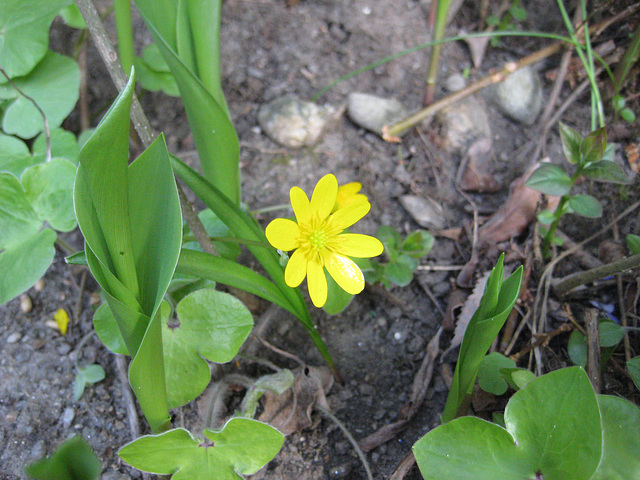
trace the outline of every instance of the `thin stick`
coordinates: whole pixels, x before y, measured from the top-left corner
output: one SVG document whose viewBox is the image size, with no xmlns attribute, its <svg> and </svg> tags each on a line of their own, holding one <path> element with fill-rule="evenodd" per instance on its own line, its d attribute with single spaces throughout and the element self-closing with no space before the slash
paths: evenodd
<svg viewBox="0 0 640 480">
<path fill-rule="evenodd" d="M 594 308 L 588 308 L 585 313 L 585 320 L 587 335 L 587 372 L 592 384 L 594 390 L 596 394 L 599 394 L 601 390 L 601 375 L 600 371 L 601 367 L 598 316 L 598 311 Z"/>
<path fill-rule="evenodd" d="M 509 75 L 526 66 L 537 62 L 557 52 L 562 47 L 563 42 L 558 41 L 516 62 L 507 62 L 502 69 L 494 73 L 488 75 L 475 82 L 464 89 L 454 93 L 432 104 L 427 107 L 403 120 L 392 125 L 383 127 L 383 138 L 389 142 L 400 142 L 399 136 L 406 131 L 443 108 L 449 105 L 459 101 L 493 84 L 498 83 L 506 79 Z"/>
<path fill-rule="evenodd" d="M 640 267 L 640 253 L 605 265 L 581 272 L 569 275 L 563 278 L 555 285 L 554 290 L 556 294 L 560 297 L 564 295 L 572 289 L 598 279 L 621 273 L 627 270 Z"/>
</svg>

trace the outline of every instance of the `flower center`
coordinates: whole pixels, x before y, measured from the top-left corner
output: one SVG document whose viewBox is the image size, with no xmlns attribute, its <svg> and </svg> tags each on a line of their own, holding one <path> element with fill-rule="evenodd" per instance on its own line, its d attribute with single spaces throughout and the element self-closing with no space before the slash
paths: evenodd
<svg viewBox="0 0 640 480">
<path fill-rule="evenodd" d="M 327 235 L 323 229 L 313 230 L 309 236 L 309 240 L 313 249 L 320 250 L 324 248 L 326 244 L 328 239 Z"/>
</svg>

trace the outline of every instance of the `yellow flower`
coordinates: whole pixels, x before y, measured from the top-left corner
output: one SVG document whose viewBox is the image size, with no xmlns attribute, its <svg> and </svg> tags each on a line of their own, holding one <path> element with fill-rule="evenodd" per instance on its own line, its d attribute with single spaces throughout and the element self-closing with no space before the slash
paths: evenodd
<svg viewBox="0 0 640 480">
<path fill-rule="evenodd" d="M 292 287 L 297 287 L 307 277 L 308 289 L 313 304 L 317 307 L 322 307 L 327 301 L 327 284 L 324 268 L 333 277 L 338 285 L 347 292 L 354 295 L 360 293 L 364 287 L 364 277 L 361 270 L 349 257 L 366 258 L 381 255 L 384 245 L 377 239 L 368 235 L 341 233 L 367 214 L 371 206 L 367 199 L 350 202 L 343 206 L 339 204 L 337 210 L 332 213 L 338 194 L 338 184 L 334 175 L 328 173 L 316 185 L 310 202 L 304 191 L 298 187 L 293 187 L 290 192 L 291 203 L 296 217 L 296 221 L 280 218 L 273 220 L 267 227 L 265 232 L 268 240 L 275 248 L 285 251 L 295 250 L 291 256 L 285 270 L 285 282 Z"/>
<path fill-rule="evenodd" d="M 358 193 L 362 187 L 361 183 L 357 182 L 352 182 L 347 184 L 346 184 L 339 187 L 335 204 L 333 210 L 334 211 L 347 205 L 353 202 L 360 201 L 364 201 L 368 202 L 368 198 L 363 194 Z"/>
</svg>

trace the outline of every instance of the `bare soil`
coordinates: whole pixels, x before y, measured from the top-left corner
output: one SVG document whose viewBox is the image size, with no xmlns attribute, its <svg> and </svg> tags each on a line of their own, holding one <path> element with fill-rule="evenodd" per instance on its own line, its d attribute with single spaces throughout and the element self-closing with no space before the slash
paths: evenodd
<svg viewBox="0 0 640 480">
<path fill-rule="evenodd" d="M 470 202 L 458 193 L 453 183 L 463 155 L 446 152 L 436 124 L 426 123 L 408 134 L 400 144 L 390 144 L 343 118 L 312 148 L 293 150 L 274 144 L 258 127 L 257 114 L 262 104 L 289 92 L 308 99 L 328 83 L 353 70 L 429 40 L 428 2 L 415 0 L 303 0 L 291 7 L 282 0 L 227 0 L 223 6 L 222 44 L 224 89 L 241 142 L 243 200 L 253 209 L 288 202 L 288 189 L 296 184 L 309 193 L 321 175 L 332 172 L 341 183 L 360 181 L 372 204 L 372 212 L 356 227 L 359 233 L 375 234 L 378 225 L 391 225 L 404 233 L 420 228 L 397 200 L 403 194 L 427 195 L 444 205 L 446 227 L 465 227 L 471 234 L 474 217 Z M 0 309 L 0 480 L 23 479 L 22 466 L 51 452 L 69 435 L 82 434 L 102 460 L 104 480 L 141 478 L 141 474 L 120 461 L 115 452 L 131 439 L 125 396 L 114 358 L 92 333 L 92 296 L 99 288 L 82 269 L 67 266 L 60 251 L 40 290 L 28 290 L 34 309 L 24 314 L 17 298 Z M 413 380 L 424 358 L 426 345 L 441 325 L 451 287 L 459 272 L 455 269 L 430 272 L 419 270 L 410 286 L 386 290 L 369 287 L 340 314 L 333 317 L 318 309 L 312 315 L 337 364 L 344 383 L 334 385 L 327 397 L 333 412 L 358 440 L 397 420 L 410 397 Z M 333 422 L 315 411 L 313 427 L 289 435 L 282 451 L 258 477 L 285 480 L 367 478 L 351 445 Z M 337 106 L 344 104 L 349 93 L 356 91 L 398 98 L 413 111 L 421 107 L 429 52 L 422 50 L 381 65 L 337 85 L 318 100 Z M 502 188 L 497 193 L 470 195 L 485 216 L 505 202 L 510 182 L 522 174 L 530 160 L 522 147 L 538 139 L 537 125 L 526 127 L 509 120 L 486 104 L 493 138 L 492 172 Z M 424 402 L 406 429 L 388 442 L 366 454 L 376 479 L 388 479 L 415 441 L 438 424 L 448 389 L 447 380 L 455 365 L 455 353 L 438 362 Z M 538 39 L 515 38 L 489 49 L 480 71 L 474 70 L 467 47 L 461 43 L 445 44 L 438 76 L 442 79 L 468 68 L 474 80 L 506 61 L 516 60 L 547 43 Z M 194 159 L 194 148 L 180 101 L 160 93 L 143 93 L 142 104 L 156 130 L 166 132 L 170 148 L 183 158 Z M 322 365 L 322 360 L 304 331 L 291 316 L 279 310 L 265 333 L 267 340 L 311 365 Z M 116 94 L 92 44 L 88 48 L 89 102 L 95 124 Z M 440 236 L 422 265 L 462 266 L 471 258 L 470 234 L 458 242 Z M 529 14 L 522 29 L 561 32 L 561 20 L 553 0 L 521 2 Z M 72 400 L 75 358 L 80 364 L 99 363 L 106 371 L 106 379 L 88 387 L 79 403 Z M 595 190 L 606 202 L 607 222 L 637 197 L 633 187 L 624 199 L 615 188 Z M 449 28 L 449 33 L 475 28 L 477 2 L 465 2 Z M 563 117 L 584 132 L 589 131 L 588 93 Z M 564 228 L 578 241 L 595 231 L 605 222 L 569 220 Z M 78 35 L 56 22 L 52 33 L 55 47 L 69 53 Z M 567 364 L 566 345 L 567 335 L 544 349 L 554 368 Z M 44 323 L 63 307 L 75 320 L 64 336 Z M 175 425 L 197 426 L 196 401 L 175 413 Z M 260 346 L 255 354 L 292 369 L 297 364 Z M 498 250 L 483 254 L 476 270 L 480 274 L 493 266 Z M 532 232 L 528 230 L 504 248 L 523 252 Z M 558 135 L 551 133 L 545 152 L 560 162 Z M 620 228 L 620 235 L 639 232 L 636 214 Z M 535 67 L 542 73 L 556 68 L 560 57 L 555 55 Z M 136 24 L 140 44 L 150 40 L 139 18 Z M 261 371 L 241 361 L 242 372 L 253 376 Z M 77 232 L 66 240 L 81 249 L 82 240 Z M 257 323 L 267 307 L 259 302 L 255 307 Z M 413 480 L 421 478 L 416 467 L 404 478 Z M 77 111 L 66 126 L 77 130 Z M 452 333 L 444 332 L 442 347 L 446 349 Z M 546 80 L 544 91 L 547 98 L 552 84 Z M 272 214 L 259 218 L 266 225 Z M 149 433 L 141 416 L 142 433 Z M 105 20 L 113 31 L 111 15 Z"/>
</svg>

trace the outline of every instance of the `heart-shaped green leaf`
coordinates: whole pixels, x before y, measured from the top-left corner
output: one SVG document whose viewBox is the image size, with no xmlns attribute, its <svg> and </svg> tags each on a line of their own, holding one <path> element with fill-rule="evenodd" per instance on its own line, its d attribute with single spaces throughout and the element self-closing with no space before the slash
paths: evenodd
<svg viewBox="0 0 640 480">
<path fill-rule="evenodd" d="M 566 195 L 570 191 L 572 184 L 570 177 L 566 174 L 562 168 L 554 164 L 548 163 L 542 163 L 530 176 L 526 182 L 526 186 L 547 195 L 558 196 Z"/>
<path fill-rule="evenodd" d="M 46 228 L 36 233 L 22 238 L 21 242 L 8 247 L 0 252 L 0 291 L 0 305 L 23 292 L 33 285 L 46 272 L 54 258 L 55 252 L 54 244 L 57 237 L 53 230 Z"/>
<path fill-rule="evenodd" d="M 72 0 L 3 0 L 0 10 L 0 63 L 10 78 L 24 75 L 31 71 L 47 52 L 49 40 L 49 28 L 51 23 L 60 9 L 72 3 Z M 6 81 L 5 77 L 1 77 L 0 84 Z"/>
<path fill-rule="evenodd" d="M 19 179 L 25 169 L 37 163 L 36 159 L 32 157 L 26 144 L 18 138 L 0 133 L 0 172 L 11 173 Z"/>
<path fill-rule="evenodd" d="M 71 112 L 76 104 L 79 94 L 80 72 L 77 64 L 73 59 L 49 51 L 42 60 L 27 76 L 13 79 L 15 85 L 36 102 L 45 114 L 50 128 L 58 127 Z M 44 125 L 42 115 L 31 101 L 19 94 L 11 104 L 7 107 L 2 120 L 2 128 L 6 133 L 14 134 L 23 138 L 32 138 L 44 130 Z"/>
<path fill-rule="evenodd" d="M 254 420 L 243 418 L 231 418 L 221 431 L 204 430 L 204 439 L 192 436 L 186 429 L 175 429 L 159 435 L 141 437 L 123 447 L 118 453 L 123 460 L 138 469 L 153 473 L 172 476 L 172 480 L 242 480 L 241 475 L 249 475 L 257 472 L 278 453 L 285 437 L 273 427 Z"/>
<path fill-rule="evenodd" d="M 75 165 L 78 163 L 79 150 L 80 150 L 77 139 L 72 132 L 60 128 L 50 129 L 50 141 L 51 157 L 60 157 L 65 158 Z M 42 132 L 35 140 L 33 146 L 33 155 L 38 163 L 44 162 L 46 157 L 46 136 Z"/>
<path fill-rule="evenodd" d="M 602 452 L 602 436 L 598 403 L 584 370 L 577 366 L 550 373 L 534 380 L 515 394 L 507 405 L 504 416 L 506 428 L 472 417 L 464 417 L 454 420 L 431 431 L 415 444 L 413 450 L 422 474 L 426 480 L 465 480 L 528 479 L 543 478 L 547 480 L 589 480 L 599 465 Z"/>
<path fill-rule="evenodd" d="M 502 395 L 508 390 L 508 384 L 501 373 L 501 369 L 517 367 L 515 361 L 497 352 L 492 352 L 483 358 L 478 371 L 478 381 L 480 388 L 495 395 Z"/>
<path fill-rule="evenodd" d="M 202 393 L 212 378 L 206 359 L 218 363 L 226 363 L 233 359 L 249 334 L 253 326 L 252 315 L 240 300 L 226 293 L 210 289 L 202 289 L 183 298 L 177 307 L 178 320 L 177 324 L 169 324 L 163 320 L 162 331 L 166 381 L 171 387 L 167 393 L 169 407 L 173 408 L 186 404 Z"/>
<path fill-rule="evenodd" d="M 601 463 L 591 480 L 628 480 L 640 478 L 640 444 L 638 437 L 640 430 L 640 411 L 637 406 L 622 398 L 606 395 L 597 395 L 602 420 L 603 438 L 603 450 Z"/>
<path fill-rule="evenodd" d="M 69 161 L 63 158 L 55 158 L 48 162 L 36 165 L 27 169 L 22 176 L 21 181 L 25 189 L 27 198 L 41 221 L 46 221 L 56 230 L 66 232 L 73 230 L 77 224 L 73 204 L 73 186 L 75 179 L 76 167 Z"/>
</svg>

